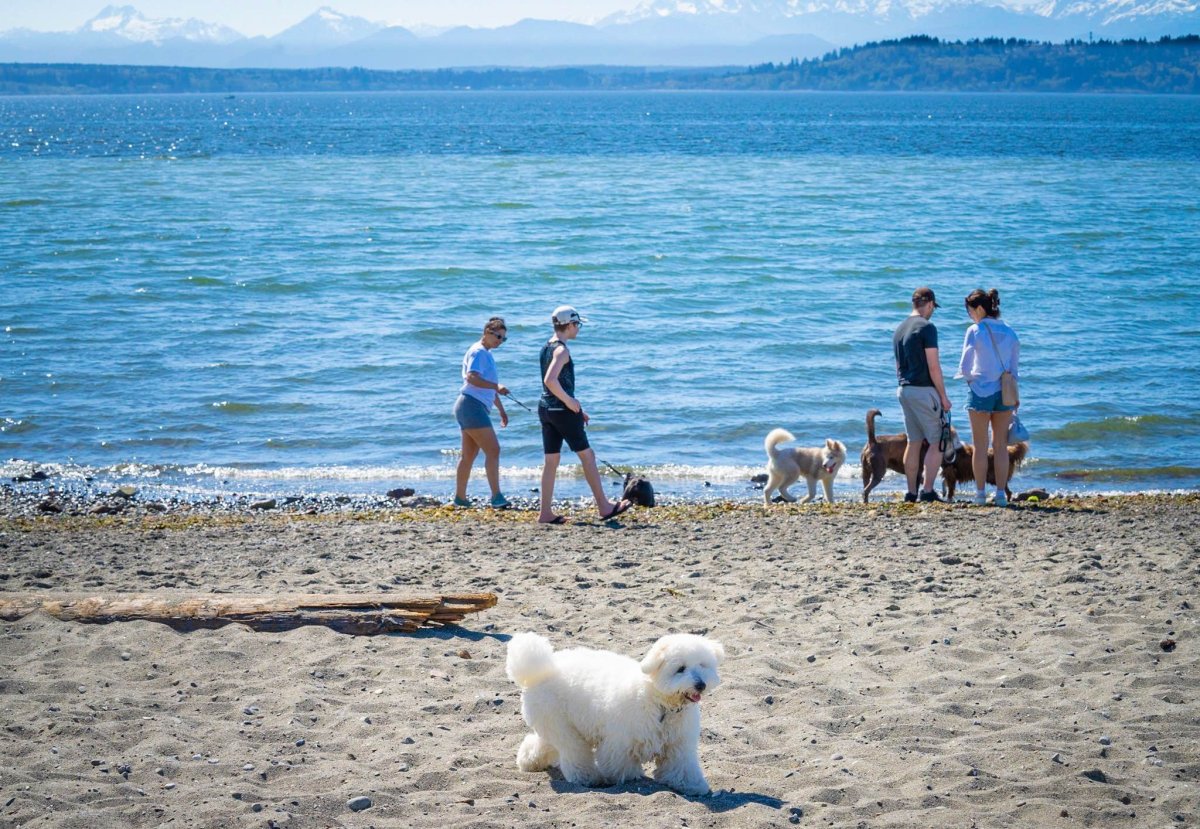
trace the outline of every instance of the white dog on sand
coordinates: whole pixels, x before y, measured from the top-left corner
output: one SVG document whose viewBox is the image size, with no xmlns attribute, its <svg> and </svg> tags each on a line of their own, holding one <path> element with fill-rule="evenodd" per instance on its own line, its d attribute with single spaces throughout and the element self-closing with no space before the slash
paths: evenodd
<svg viewBox="0 0 1200 829">
<path fill-rule="evenodd" d="M 809 503 L 815 498 L 817 480 L 823 484 L 827 503 L 833 503 L 833 482 L 839 469 L 845 462 L 847 455 L 846 446 L 839 441 L 827 439 L 824 446 L 811 448 L 799 447 L 780 449 L 779 444 L 796 440 L 787 430 L 779 428 L 770 432 L 765 439 L 764 446 L 768 457 L 767 470 L 768 479 L 764 487 L 764 505 L 770 506 L 772 492 L 778 490 L 781 497 L 788 502 L 795 502 L 796 498 L 787 489 L 801 477 L 805 477 L 809 494 L 799 503 Z"/>
<path fill-rule="evenodd" d="M 517 755 L 518 768 L 529 773 L 557 765 L 568 782 L 586 786 L 607 786 L 641 778 L 645 762 L 655 762 L 654 779 L 683 794 L 699 796 L 710 792 L 698 758 L 701 696 L 719 684 L 717 666 L 724 656 L 722 645 L 705 637 L 677 633 L 660 638 L 639 662 L 612 652 L 578 648 L 555 652 L 547 639 L 531 632 L 514 635 L 507 649 L 507 674 L 522 690 L 522 714 L 533 732 L 524 738 Z"/>
</svg>

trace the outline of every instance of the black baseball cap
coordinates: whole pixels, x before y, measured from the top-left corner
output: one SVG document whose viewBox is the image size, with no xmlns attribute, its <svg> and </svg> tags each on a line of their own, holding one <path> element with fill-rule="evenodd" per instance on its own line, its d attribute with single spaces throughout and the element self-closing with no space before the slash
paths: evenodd
<svg viewBox="0 0 1200 829">
<path fill-rule="evenodd" d="M 940 308 L 940 304 L 936 300 L 934 292 L 930 287 L 920 287 L 913 292 L 912 299 L 912 305 L 917 306 L 932 302 L 935 308 Z"/>
</svg>

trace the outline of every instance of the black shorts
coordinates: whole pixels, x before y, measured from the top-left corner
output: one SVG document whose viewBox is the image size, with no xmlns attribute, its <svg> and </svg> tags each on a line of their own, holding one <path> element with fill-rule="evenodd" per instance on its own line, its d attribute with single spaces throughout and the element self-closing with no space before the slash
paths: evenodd
<svg viewBox="0 0 1200 829">
<path fill-rule="evenodd" d="M 586 434 L 582 414 L 566 410 L 552 410 L 539 407 L 538 413 L 541 426 L 544 454 L 559 454 L 565 441 L 572 451 L 578 453 L 590 448 Z"/>
</svg>

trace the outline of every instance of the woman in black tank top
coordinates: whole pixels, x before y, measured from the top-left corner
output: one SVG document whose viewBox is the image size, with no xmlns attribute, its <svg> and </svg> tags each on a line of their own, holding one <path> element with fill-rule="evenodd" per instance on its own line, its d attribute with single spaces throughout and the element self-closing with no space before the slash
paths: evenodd
<svg viewBox="0 0 1200 829">
<path fill-rule="evenodd" d="M 539 523 L 566 524 L 566 518 L 553 512 L 553 490 L 564 440 L 578 456 L 601 517 L 605 520 L 615 517 L 628 509 L 632 504 L 624 500 L 614 504 L 605 496 L 594 453 L 588 442 L 585 429 L 589 419 L 575 395 L 574 364 L 566 344 L 577 336 L 584 321 L 571 306 L 561 306 L 551 315 L 555 334 L 542 348 L 540 356 L 543 389 L 538 408 L 542 431 L 544 462 L 541 481 Z"/>
</svg>

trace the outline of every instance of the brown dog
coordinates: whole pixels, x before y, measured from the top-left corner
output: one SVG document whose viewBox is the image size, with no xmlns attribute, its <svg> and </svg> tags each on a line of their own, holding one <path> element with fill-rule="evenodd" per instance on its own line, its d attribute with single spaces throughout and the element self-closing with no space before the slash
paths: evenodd
<svg viewBox="0 0 1200 829">
<path fill-rule="evenodd" d="M 863 448 L 860 456 L 863 484 L 863 502 L 868 504 L 870 492 L 882 481 L 886 471 L 891 470 L 905 476 L 904 461 L 904 454 L 907 447 L 907 438 L 905 434 L 893 434 L 876 437 L 874 429 L 874 418 L 882 414 L 879 409 L 870 409 L 866 415 L 867 442 Z M 924 439 L 921 448 L 921 462 L 918 467 L 917 480 L 917 488 L 921 489 L 924 467 L 924 457 L 929 445 Z M 963 445 L 958 437 L 957 430 L 952 428 L 951 432 L 954 445 L 960 453 Z"/>
<path fill-rule="evenodd" d="M 974 482 L 974 475 L 972 467 L 973 453 L 973 446 L 965 444 L 959 448 L 954 462 L 941 466 L 945 493 L 948 500 L 953 500 L 956 487 L 959 482 Z M 1007 448 L 1009 459 L 1009 482 L 1016 473 L 1026 458 L 1029 448 L 1027 443 L 1009 444 Z M 989 446 L 986 479 L 988 484 L 995 485 L 994 450 Z M 1012 500 L 1012 493 L 1006 483 L 1005 491 L 1008 498 Z"/>
<path fill-rule="evenodd" d="M 867 442 L 862 449 L 860 459 L 863 483 L 862 499 L 864 503 L 869 503 L 869 493 L 882 481 L 884 476 L 889 469 L 904 476 L 904 453 L 907 447 L 907 438 L 905 434 L 892 434 L 876 437 L 874 427 L 874 418 L 882 414 L 879 409 L 870 409 L 866 415 Z M 923 468 L 918 468 L 918 488 L 923 476 Z M 927 450 L 928 443 L 922 441 L 922 453 Z"/>
</svg>

